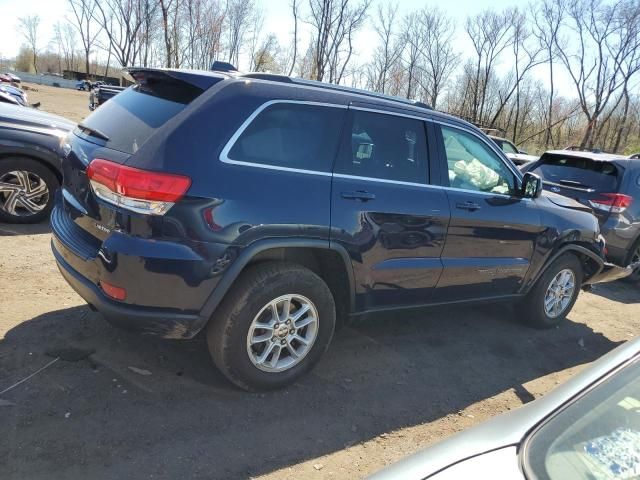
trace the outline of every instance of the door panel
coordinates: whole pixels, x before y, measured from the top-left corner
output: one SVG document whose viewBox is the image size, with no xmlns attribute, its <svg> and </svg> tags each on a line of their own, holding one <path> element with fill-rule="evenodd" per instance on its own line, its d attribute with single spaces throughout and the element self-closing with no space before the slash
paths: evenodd
<svg viewBox="0 0 640 480">
<path fill-rule="evenodd" d="M 542 231 L 539 214 L 534 202 L 514 196 L 518 186 L 517 179 L 500 157 L 487 143 L 472 134 L 450 127 L 435 128 L 441 148 L 441 163 L 449 174 L 447 180 L 456 187 L 446 189 L 451 215 L 446 242 L 442 252 L 443 273 L 437 286 L 436 301 L 451 301 L 477 299 L 518 293 L 528 270 L 536 239 Z"/>
<path fill-rule="evenodd" d="M 352 110 L 334 171 L 332 190 L 332 220 L 331 242 L 337 242 L 347 250 L 352 261 L 356 286 L 356 311 L 429 303 L 442 270 L 440 258 L 449 219 L 449 205 L 444 189 L 427 186 L 428 166 L 424 121 L 385 114 Z"/>
</svg>

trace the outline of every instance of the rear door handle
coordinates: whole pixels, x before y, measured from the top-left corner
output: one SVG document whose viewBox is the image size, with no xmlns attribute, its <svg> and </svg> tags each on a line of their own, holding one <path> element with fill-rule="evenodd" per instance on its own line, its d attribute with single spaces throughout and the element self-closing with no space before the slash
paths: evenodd
<svg viewBox="0 0 640 480">
<path fill-rule="evenodd" d="M 345 199 L 358 200 L 364 202 L 375 199 L 376 198 L 375 194 L 369 192 L 363 191 L 356 191 L 354 192 L 341 192 L 341 197 Z"/>
<path fill-rule="evenodd" d="M 465 202 L 460 202 L 456 203 L 456 208 L 471 211 L 475 211 L 480 209 L 481 207 L 479 204 L 469 201 Z"/>
</svg>

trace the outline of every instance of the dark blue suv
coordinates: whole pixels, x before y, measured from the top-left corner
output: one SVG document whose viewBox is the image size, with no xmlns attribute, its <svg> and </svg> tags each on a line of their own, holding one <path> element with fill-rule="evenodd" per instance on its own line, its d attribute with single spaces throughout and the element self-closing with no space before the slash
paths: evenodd
<svg viewBox="0 0 640 480">
<path fill-rule="evenodd" d="M 269 389 L 289 384 L 312 367 L 327 349 L 338 323 L 353 316 L 437 304 L 506 300 L 519 302 L 518 315 L 536 327 L 553 327 L 569 313 L 582 286 L 629 273 L 602 261 L 603 245 L 597 222 L 589 208 L 563 196 L 544 193 L 538 176 L 521 174 L 482 132 L 465 122 L 410 101 L 276 75 L 141 69 L 128 70 L 137 82 L 94 112 L 62 143 L 64 184 L 52 214 L 53 252 L 63 276 L 84 299 L 110 321 L 132 329 L 168 338 L 191 338 L 205 328 L 212 359 L 230 380 L 244 389 Z"/>
</svg>

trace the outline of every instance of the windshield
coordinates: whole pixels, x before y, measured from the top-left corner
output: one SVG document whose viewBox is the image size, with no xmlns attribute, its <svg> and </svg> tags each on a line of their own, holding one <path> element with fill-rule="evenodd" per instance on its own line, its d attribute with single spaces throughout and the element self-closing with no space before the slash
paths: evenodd
<svg viewBox="0 0 640 480">
<path fill-rule="evenodd" d="M 637 360 L 609 378 L 567 407 L 549 421 L 532 436 L 525 452 L 525 466 L 529 475 L 539 479 L 559 480 L 588 479 L 638 479 L 640 475 L 640 361 Z"/>
<path fill-rule="evenodd" d="M 586 158 L 558 155 L 545 155 L 541 163 L 535 168 L 532 171 L 540 176 L 545 181 L 563 185 L 595 190 L 599 192 L 616 192 L 618 184 L 618 169 L 614 163 L 606 161 L 597 161 Z"/>
</svg>

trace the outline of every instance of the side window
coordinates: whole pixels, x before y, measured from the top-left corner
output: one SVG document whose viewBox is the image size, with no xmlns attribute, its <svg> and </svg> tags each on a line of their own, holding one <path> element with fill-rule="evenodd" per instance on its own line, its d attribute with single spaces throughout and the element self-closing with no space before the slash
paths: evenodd
<svg viewBox="0 0 640 480">
<path fill-rule="evenodd" d="M 337 150 L 345 109 L 327 106 L 287 103 L 277 103 L 263 109 L 241 134 L 226 156 L 231 160 L 298 169 L 329 172 Z"/>
<path fill-rule="evenodd" d="M 441 126 L 442 137 L 447 158 L 449 182 L 451 187 L 486 192 L 505 194 L 512 194 L 515 190 L 516 181 L 514 175 L 500 158 L 483 142 L 473 135 L 454 128 Z"/>
<path fill-rule="evenodd" d="M 425 126 L 423 121 L 398 116 L 354 110 L 351 115 L 352 120 L 344 139 L 340 155 L 335 169 L 336 173 L 398 181 L 417 183 L 427 183 L 428 171 Z"/>
</svg>

